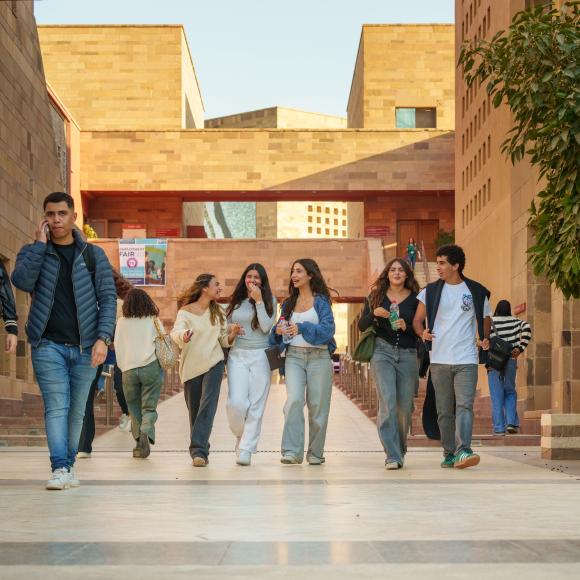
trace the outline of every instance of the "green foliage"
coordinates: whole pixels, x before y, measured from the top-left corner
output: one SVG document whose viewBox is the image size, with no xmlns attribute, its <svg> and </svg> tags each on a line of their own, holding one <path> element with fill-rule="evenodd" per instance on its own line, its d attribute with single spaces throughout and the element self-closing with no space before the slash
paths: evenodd
<svg viewBox="0 0 580 580">
<path fill-rule="evenodd" d="M 546 7 L 518 12 L 508 30 L 499 32 L 489 41 L 481 40 L 475 44 L 463 44 L 458 61 L 467 84 L 484 83 L 495 108 L 506 102 L 511 110 L 514 123 L 501 147 L 501 151 L 510 157 L 513 165 L 526 157 L 538 170 L 544 186 L 532 204 L 528 223 L 535 235 L 536 243 L 528 251 L 535 275 L 543 274 L 568 298 L 580 298 L 580 57 L 580 1 L 567 1 L 560 11 Z"/>
<path fill-rule="evenodd" d="M 444 245 L 453 244 L 455 243 L 455 230 L 447 231 L 439 228 L 437 235 L 435 239 L 435 247 L 438 248 Z"/>
</svg>

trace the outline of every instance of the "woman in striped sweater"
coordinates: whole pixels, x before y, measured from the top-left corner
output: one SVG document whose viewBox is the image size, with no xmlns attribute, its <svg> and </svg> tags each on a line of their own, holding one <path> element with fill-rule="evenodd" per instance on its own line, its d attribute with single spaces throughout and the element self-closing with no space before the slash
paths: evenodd
<svg viewBox="0 0 580 580">
<path fill-rule="evenodd" d="M 492 418 L 494 435 L 504 435 L 506 431 L 511 434 L 517 433 L 519 428 L 519 420 L 517 412 L 516 374 L 517 370 L 517 359 L 526 348 L 531 338 L 531 328 L 529 323 L 511 315 L 511 303 L 506 300 L 500 300 L 497 305 L 492 319 L 493 325 L 490 337 L 498 336 L 513 345 L 512 355 L 505 369 L 501 372 L 488 367 L 488 378 L 492 407 Z"/>
</svg>

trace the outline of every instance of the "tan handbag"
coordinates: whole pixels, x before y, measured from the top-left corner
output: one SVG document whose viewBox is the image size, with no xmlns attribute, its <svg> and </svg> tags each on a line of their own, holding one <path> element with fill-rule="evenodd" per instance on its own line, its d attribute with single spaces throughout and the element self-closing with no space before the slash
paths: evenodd
<svg viewBox="0 0 580 580">
<path fill-rule="evenodd" d="M 173 340 L 169 334 L 164 334 L 157 319 L 155 319 L 154 322 L 158 336 L 155 339 L 155 353 L 160 365 L 164 369 L 170 369 L 176 366 L 179 361 L 180 351 L 178 345 Z"/>
</svg>

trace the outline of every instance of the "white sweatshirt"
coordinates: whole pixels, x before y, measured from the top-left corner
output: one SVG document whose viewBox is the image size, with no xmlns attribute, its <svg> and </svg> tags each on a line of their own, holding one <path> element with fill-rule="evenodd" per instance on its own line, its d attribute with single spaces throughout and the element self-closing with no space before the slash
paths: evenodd
<svg viewBox="0 0 580 580">
<path fill-rule="evenodd" d="M 132 318 L 120 317 L 117 322 L 114 341 L 117 364 L 123 372 L 133 369 L 145 366 L 156 359 L 154 343 L 157 333 L 154 322 L 156 317 Z M 162 323 L 159 321 L 161 331 L 164 332 Z"/>
</svg>

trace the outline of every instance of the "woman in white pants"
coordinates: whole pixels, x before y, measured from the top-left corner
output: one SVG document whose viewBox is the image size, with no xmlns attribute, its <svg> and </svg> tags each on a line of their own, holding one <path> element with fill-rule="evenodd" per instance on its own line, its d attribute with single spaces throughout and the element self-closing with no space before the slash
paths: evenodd
<svg viewBox="0 0 580 580">
<path fill-rule="evenodd" d="M 228 389 L 227 412 L 230 428 L 236 439 L 237 464 L 246 466 L 251 464 L 251 454 L 256 452 L 261 429 L 262 420 L 271 382 L 271 372 L 265 350 L 268 346 L 269 333 L 276 319 L 276 301 L 272 294 L 265 268 L 261 264 L 255 263 L 246 267 L 232 295 L 227 311 L 228 323 L 241 325 L 243 332 L 237 336 L 228 358 Z"/>
</svg>

